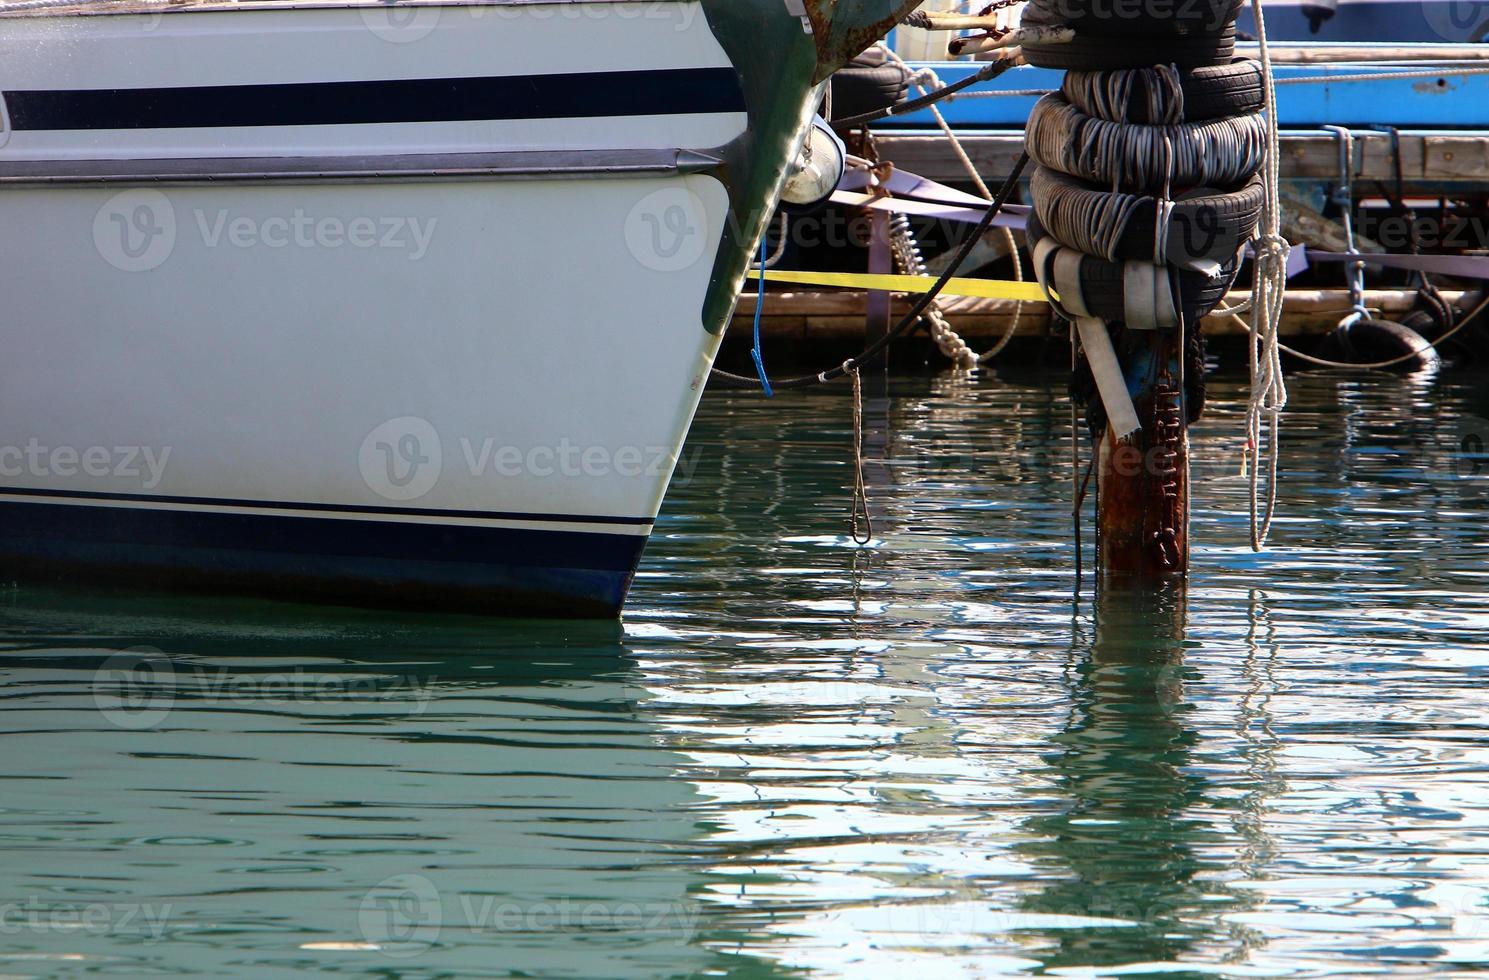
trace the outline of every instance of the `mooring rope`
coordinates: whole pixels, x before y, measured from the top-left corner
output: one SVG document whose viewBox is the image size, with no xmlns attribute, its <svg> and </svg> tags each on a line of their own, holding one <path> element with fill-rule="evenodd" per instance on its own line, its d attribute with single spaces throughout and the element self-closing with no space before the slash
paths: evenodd
<svg viewBox="0 0 1489 980">
<path fill-rule="evenodd" d="M 1276 511 L 1281 415 L 1288 401 L 1281 358 L 1279 334 L 1287 281 L 1287 261 L 1291 246 L 1280 232 L 1280 137 L 1277 117 L 1275 84 L 1261 0 L 1251 0 L 1257 31 L 1263 80 L 1263 105 L 1267 126 L 1267 151 L 1263 174 L 1263 205 L 1257 237 L 1253 243 L 1254 282 L 1251 299 L 1248 348 L 1251 389 L 1248 402 L 1246 458 L 1249 480 L 1249 507 L 1252 549 L 1259 552 L 1265 547 Z M 1266 502 L 1264 510 L 1259 507 L 1259 483 L 1263 457 L 1262 441 L 1264 419 L 1268 437 L 1265 459 L 1267 468 Z"/>
<path fill-rule="evenodd" d="M 931 105 L 930 110 L 973 186 L 985 200 L 992 201 L 993 195 L 961 141 L 937 106 Z M 1016 301 L 1013 314 L 1002 335 L 993 347 L 980 355 L 973 355 L 972 368 L 989 362 L 1006 348 L 1020 323 L 1024 309 L 1024 301 Z M 1003 226 L 1000 230 L 1013 267 L 1014 281 L 1024 281 L 1024 272 L 1017 242 L 1009 228 Z M 912 82 L 923 92 L 929 89 L 944 92 L 949 88 L 932 69 L 924 69 L 912 75 Z M 906 71 L 910 71 L 909 65 L 887 44 L 881 41 L 877 44 L 889 59 Z M 947 330 L 951 329 L 938 308 L 933 307 Z"/>
<path fill-rule="evenodd" d="M 927 309 L 924 319 L 939 350 L 950 360 L 957 371 L 969 371 L 977 366 L 977 356 L 948 322 L 938 302 L 933 302 Z M 897 264 L 903 273 L 916 276 L 927 276 L 928 272 L 920 247 L 907 216 L 895 211 L 889 219 L 890 244 Z"/>
<path fill-rule="evenodd" d="M 931 107 L 940 102 L 955 98 L 957 94 L 975 84 L 996 78 L 1014 66 L 1014 61 L 1009 59 L 992 62 L 978 71 L 955 83 L 943 86 L 921 97 L 896 103 L 879 110 L 833 120 L 835 126 L 849 128 L 861 126 L 894 116 L 912 113 Z M 895 54 L 895 58 L 903 65 L 903 61 Z"/>
<path fill-rule="evenodd" d="M 1326 75 L 1293 77 L 1277 79 L 1274 84 L 1281 85 L 1340 82 L 1347 83 L 1399 79 L 1451 77 L 1489 74 L 1489 66 L 1449 67 L 1442 70 L 1425 69 L 1394 72 L 1372 72 L 1330 76 Z"/>
<path fill-rule="evenodd" d="M 863 415 L 862 382 L 859 366 L 845 362 L 844 367 L 852 382 L 852 398 L 855 483 L 850 519 L 850 531 L 853 541 L 860 546 L 866 546 L 872 542 L 873 536 L 872 518 L 869 510 L 862 448 L 863 442 Z M 863 533 L 860 534 L 860 516 L 863 521 Z"/>
<path fill-rule="evenodd" d="M 753 343 L 751 354 L 764 395 L 768 398 L 773 397 L 773 391 L 764 363 L 761 336 L 761 329 L 765 297 L 765 269 L 767 258 L 768 229 L 762 232 L 759 250 L 760 275 L 753 326 Z"/>
<path fill-rule="evenodd" d="M 1385 361 L 1360 363 L 1335 361 L 1304 353 L 1279 342 L 1278 346 L 1281 351 L 1306 362 L 1320 367 L 1350 369 L 1384 369 L 1401 365 L 1421 356 L 1421 351 L 1414 351 Z M 1489 305 L 1488 296 L 1470 312 L 1464 316 L 1452 327 L 1434 340 L 1426 343 L 1425 349 L 1441 350 L 1441 346 L 1468 327 Z M 1233 319 L 1244 327 L 1250 327 L 1245 321 L 1233 315 Z"/>
</svg>

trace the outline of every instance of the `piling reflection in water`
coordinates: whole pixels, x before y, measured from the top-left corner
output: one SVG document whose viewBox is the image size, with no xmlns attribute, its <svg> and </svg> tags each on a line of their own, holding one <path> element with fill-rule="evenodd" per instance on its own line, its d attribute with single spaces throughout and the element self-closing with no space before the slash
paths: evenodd
<svg viewBox="0 0 1489 980">
<path fill-rule="evenodd" d="M 1224 884 L 1236 850 L 1230 829 L 1213 826 L 1201 813 L 1222 805 L 1196 763 L 1201 736 L 1186 723 L 1193 709 L 1185 696 L 1186 598 L 1181 586 L 1158 591 L 1106 589 L 1096 599 L 1094 640 L 1069 671 L 1070 717 L 1045 757 L 1064 807 L 1059 812 L 1030 820 L 1024 827 L 1036 839 L 1019 847 L 1050 884 L 1024 899 L 1022 907 L 1039 912 L 1091 916 L 1111 921 L 1109 926 L 1062 934 L 1039 955 L 1046 967 L 1171 964 L 1200 952 L 1227 960 L 1244 947 L 1245 937 L 1228 935 L 1220 915 L 1252 904 L 1248 896 L 1230 891 Z"/>
</svg>

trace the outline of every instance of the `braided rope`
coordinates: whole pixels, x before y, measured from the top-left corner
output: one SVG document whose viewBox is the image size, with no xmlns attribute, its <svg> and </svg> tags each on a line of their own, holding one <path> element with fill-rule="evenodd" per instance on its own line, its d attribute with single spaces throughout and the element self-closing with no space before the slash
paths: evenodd
<svg viewBox="0 0 1489 980">
<path fill-rule="evenodd" d="M 948 322 L 938 302 L 931 302 L 922 317 L 929 328 L 932 338 L 942 353 L 950 359 L 957 370 L 967 371 L 977 367 L 977 356 Z M 907 275 L 926 276 L 929 272 L 907 216 L 895 211 L 889 220 L 890 244 L 895 260 L 901 271 Z"/>
<path fill-rule="evenodd" d="M 930 110 L 974 187 L 983 198 L 991 202 L 995 198 L 962 143 L 937 106 L 932 103 Z M 989 362 L 1006 347 L 1014 336 L 1024 311 L 1024 302 L 1020 300 L 1015 303 L 1014 313 L 1001 338 L 991 349 L 976 357 L 973 366 Z M 1024 282 L 1024 272 L 1018 246 L 1010 229 L 1003 227 L 1001 231 L 1013 265 L 1014 281 Z M 945 84 L 933 70 L 925 69 L 912 76 L 912 81 L 923 94 L 928 86 L 939 92 L 947 90 Z M 892 61 L 908 71 L 908 65 L 891 47 L 881 41 L 878 45 Z M 952 330 L 938 306 L 933 308 L 933 314 L 947 331 Z M 922 262 L 921 271 L 914 274 L 927 274 Z M 933 337 L 937 324 L 932 320 Z"/>
<path fill-rule="evenodd" d="M 1264 196 L 1259 231 L 1253 243 L 1254 280 L 1248 346 L 1251 390 L 1248 402 L 1246 461 L 1249 478 L 1249 509 L 1253 551 L 1263 550 L 1276 513 L 1281 414 L 1288 401 L 1281 358 L 1279 330 L 1285 298 L 1288 256 L 1291 246 L 1280 232 L 1280 153 L 1275 84 L 1261 0 L 1252 0 L 1262 65 L 1268 149 L 1263 175 Z M 1264 461 L 1267 469 L 1265 506 L 1260 505 L 1260 474 Z M 1264 424 L 1268 438 L 1265 456 L 1262 446 Z"/>
</svg>

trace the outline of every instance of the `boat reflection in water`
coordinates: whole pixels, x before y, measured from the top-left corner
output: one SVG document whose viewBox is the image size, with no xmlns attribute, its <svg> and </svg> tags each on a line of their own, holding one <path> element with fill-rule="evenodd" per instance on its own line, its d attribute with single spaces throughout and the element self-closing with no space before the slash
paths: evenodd
<svg viewBox="0 0 1489 980">
<path fill-rule="evenodd" d="M 689 859 L 708 827 L 691 811 L 700 798 L 640 705 L 650 698 L 614 624 L 515 623 L 500 632 L 481 618 L 401 616 L 291 607 L 143 597 L 105 602 L 31 589 L 11 593 L 0 612 L 8 648 L 4 659 L 6 876 L 7 922 L 34 926 L 0 936 L 0 963 L 13 956 L 117 970 L 284 976 L 320 971 L 458 972 L 462 975 L 536 975 L 560 962 L 574 975 L 628 977 L 704 973 L 719 957 L 698 943 L 701 876 Z M 81 912 L 102 909 L 97 927 L 77 928 Z"/>
</svg>

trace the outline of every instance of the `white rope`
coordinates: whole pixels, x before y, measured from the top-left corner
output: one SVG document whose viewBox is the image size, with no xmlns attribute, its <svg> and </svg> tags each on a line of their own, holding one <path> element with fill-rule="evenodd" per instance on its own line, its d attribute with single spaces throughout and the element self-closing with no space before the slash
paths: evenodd
<svg viewBox="0 0 1489 980">
<path fill-rule="evenodd" d="M 1280 233 L 1280 140 L 1276 108 L 1276 92 L 1261 0 L 1251 0 L 1262 66 L 1267 137 L 1267 154 L 1263 172 L 1264 194 L 1260 226 L 1253 247 L 1254 276 L 1248 344 L 1251 385 L 1247 417 L 1246 467 L 1249 475 L 1249 506 L 1252 549 L 1261 552 L 1268 538 L 1276 509 L 1281 414 L 1288 401 L 1281 359 L 1279 330 L 1285 296 L 1290 245 Z M 1267 468 L 1265 507 L 1259 503 L 1261 472 L 1264 461 Z M 1264 426 L 1268 438 L 1265 453 L 1262 444 Z"/>
<path fill-rule="evenodd" d="M 1272 84 L 1278 85 L 1339 82 L 1357 82 L 1398 79 L 1427 78 L 1489 74 L 1489 66 L 1481 67 L 1466 67 L 1437 70 L 1428 69 L 1392 72 L 1378 72 L 1328 76 L 1309 76 L 1278 79 Z"/>
<path fill-rule="evenodd" d="M 930 110 L 976 190 L 985 200 L 992 202 L 994 197 L 956 133 L 946 120 L 937 105 L 932 104 Z M 954 332 L 938 306 L 933 304 L 928 320 L 938 344 L 945 353 L 949 347 L 956 353 L 948 353 L 959 368 L 963 366 L 958 359 L 962 349 L 970 350 Z M 971 367 L 988 362 L 1005 348 L 1014 336 L 1024 310 L 1024 302 L 1016 301 L 1013 315 L 1002 336 L 993 348 L 979 356 L 975 355 Z M 932 69 L 924 69 L 912 75 L 911 81 L 923 95 L 929 93 L 928 86 L 937 91 L 945 88 L 945 84 Z M 1011 258 L 1015 281 L 1024 282 L 1024 273 L 1017 243 L 1010 229 L 1004 227 L 1000 229 Z M 878 45 L 893 62 L 908 71 L 909 67 L 903 59 L 882 40 Z M 943 330 L 956 338 L 956 344 L 943 345 L 941 336 L 937 336 L 938 321 Z M 926 275 L 923 261 L 919 271 L 911 274 Z"/>
</svg>

